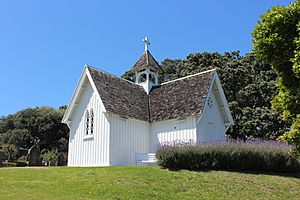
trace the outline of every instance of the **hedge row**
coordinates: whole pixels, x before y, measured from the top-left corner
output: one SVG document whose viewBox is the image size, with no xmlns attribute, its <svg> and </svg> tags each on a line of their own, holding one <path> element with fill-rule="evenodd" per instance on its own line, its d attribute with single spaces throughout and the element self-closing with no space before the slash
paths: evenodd
<svg viewBox="0 0 300 200">
<path fill-rule="evenodd" d="M 158 147 L 156 154 L 158 160 L 158 164 L 162 167 L 176 170 L 180 169 L 195 170 L 222 170 L 245 171 L 281 172 L 300 172 L 300 161 L 288 153 L 292 147 L 278 142 L 224 142 L 225 143 L 187 144 L 177 143 L 169 144 L 165 144 Z"/>
</svg>

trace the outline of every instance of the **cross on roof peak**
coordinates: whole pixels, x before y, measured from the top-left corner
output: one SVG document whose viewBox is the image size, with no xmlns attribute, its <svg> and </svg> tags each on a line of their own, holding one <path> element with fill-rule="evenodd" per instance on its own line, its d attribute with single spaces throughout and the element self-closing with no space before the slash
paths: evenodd
<svg viewBox="0 0 300 200">
<path fill-rule="evenodd" d="M 145 51 L 149 50 L 148 49 L 148 46 L 151 44 L 148 37 L 146 37 L 142 40 L 144 43 L 145 47 Z"/>
</svg>

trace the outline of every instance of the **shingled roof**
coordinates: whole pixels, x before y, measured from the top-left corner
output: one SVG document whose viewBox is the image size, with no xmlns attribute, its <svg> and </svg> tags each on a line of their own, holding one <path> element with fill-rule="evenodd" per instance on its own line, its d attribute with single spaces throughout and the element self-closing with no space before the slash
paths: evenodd
<svg viewBox="0 0 300 200">
<path fill-rule="evenodd" d="M 134 65 L 131 69 L 130 71 L 134 71 L 135 72 L 143 70 L 149 68 L 147 69 L 151 69 L 153 71 L 162 71 L 162 70 L 160 66 L 148 50 L 145 50 L 142 55 L 139 59 Z"/>
<path fill-rule="evenodd" d="M 107 111 L 117 114 L 124 117 L 129 117 L 145 121 L 149 121 L 149 115 L 148 96 L 145 91 L 142 87 L 136 84 L 130 82 L 126 80 L 104 72 L 91 67 L 87 67 L 89 71 L 103 103 Z"/>
<path fill-rule="evenodd" d="M 153 88 L 149 95 L 147 95 L 144 89 L 140 86 L 136 84 L 115 76 L 96 69 L 94 68 L 88 67 L 89 71 L 100 96 L 107 111 L 117 114 L 124 117 L 127 117 L 150 122 L 154 122 L 194 115 L 199 115 L 202 113 L 213 75 L 214 71 L 209 71 L 168 82 L 162 84 Z"/>
<path fill-rule="evenodd" d="M 164 83 L 152 90 L 149 96 L 150 100 L 150 114 L 151 122 L 153 122 L 183 117 L 199 115 L 202 113 L 208 93 L 214 71 L 209 71 L 209 72 L 191 76 L 184 78 Z"/>
</svg>

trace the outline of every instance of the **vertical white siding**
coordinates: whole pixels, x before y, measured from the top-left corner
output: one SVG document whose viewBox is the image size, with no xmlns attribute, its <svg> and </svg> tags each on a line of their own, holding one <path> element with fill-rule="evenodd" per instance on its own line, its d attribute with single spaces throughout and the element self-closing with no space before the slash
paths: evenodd
<svg viewBox="0 0 300 200">
<path fill-rule="evenodd" d="M 86 80 L 84 88 L 82 93 L 77 101 L 78 103 L 71 119 L 70 132 L 69 147 L 68 162 L 68 166 L 105 166 L 109 165 L 109 131 L 110 127 L 107 119 L 103 112 L 103 105 L 100 99 L 97 94 L 93 90 L 89 82 Z M 94 133 L 92 138 L 85 138 L 85 130 L 84 126 L 85 122 L 85 113 L 86 109 L 90 109 L 92 108 L 94 112 Z"/>
<path fill-rule="evenodd" d="M 110 130 L 110 165 L 134 165 L 134 153 L 148 153 L 150 149 L 150 130 L 149 126 L 150 126 L 148 122 L 141 121 L 133 119 L 124 119 L 117 115 L 109 114 Z"/>
<path fill-rule="evenodd" d="M 196 117 L 189 117 L 183 120 L 169 120 L 153 123 L 151 125 L 151 151 L 154 152 L 158 144 L 175 141 L 185 141 L 185 142 L 189 141 L 196 142 L 197 138 L 196 137 Z"/>
<path fill-rule="evenodd" d="M 216 98 L 213 92 L 211 92 L 210 97 L 212 103 L 211 106 L 206 105 L 208 106 L 205 107 L 203 116 L 197 124 L 197 140 L 198 142 L 217 141 L 221 141 L 225 140 L 225 133 L 226 129 L 224 123 L 219 107 L 218 102 L 217 104 Z"/>
</svg>

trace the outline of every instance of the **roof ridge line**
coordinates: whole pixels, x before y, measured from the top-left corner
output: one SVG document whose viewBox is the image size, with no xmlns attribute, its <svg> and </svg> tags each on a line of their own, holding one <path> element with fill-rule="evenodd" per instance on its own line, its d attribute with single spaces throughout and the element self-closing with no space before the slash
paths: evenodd
<svg viewBox="0 0 300 200">
<path fill-rule="evenodd" d="M 95 69 L 96 70 L 112 76 L 116 78 L 118 78 L 122 80 L 126 81 L 132 84 L 139 86 L 139 85 L 133 82 L 128 80 L 121 77 L 119 77 L 113 74 L 97 68 L 93 66 L 86 64 L 85 63 L 85 67 L 89 67 Z"/>
<path fill-rule="evenodd" d="M 195 76 L 203 74 L 210 72 L 215 71 L 218 69 L 216 68 L 208 70 L 205 71 L 190 75 L 186 76 L 176 79 L 159 84 L 162 85 L 177 81 L 181 80 Z"/>
<path fill-rule="evenodd" d="M 148 54 L 147 52 L 148 57 L 147 55 L 148 58 L 148 60 L 150 55 L 152 57 L 154 61 L 158 66 L 161 71 L 163 71 L 163 70 L 160 65 L 157 61 L 153 56 L 149 50 L 147 50 Z"/>
<path fill-rule="evenodd" d="M 146 55 L 146 65 L 149 66 L 149 57 L 148 50 L 145 51 Z"/>
</svg>

